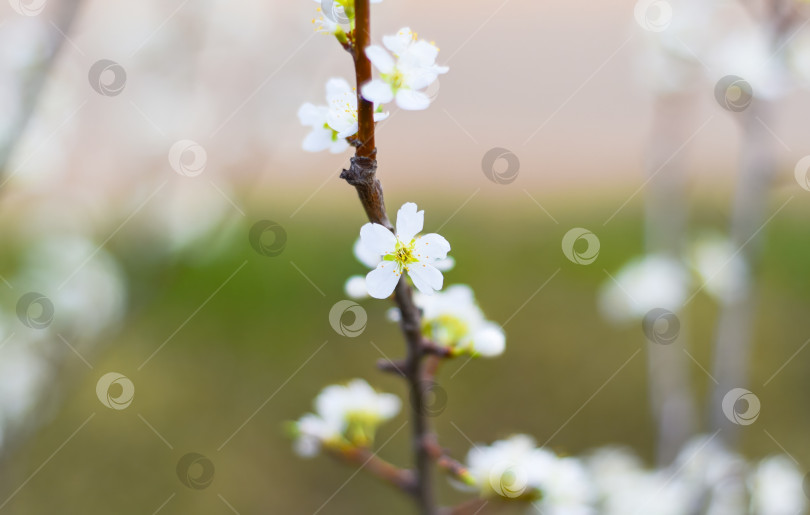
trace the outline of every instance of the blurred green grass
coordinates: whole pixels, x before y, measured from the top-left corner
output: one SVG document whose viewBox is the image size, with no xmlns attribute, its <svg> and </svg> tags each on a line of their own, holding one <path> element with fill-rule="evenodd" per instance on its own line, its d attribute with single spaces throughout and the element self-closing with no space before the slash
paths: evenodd
<svg viewBox="0 0 810 515">
<path fill-rule="evenodd" d="M 327 384 L 362 376 L 378 388 L 408 398 L 400 381 L 373 368 L 381 352 L 392 359 L 402 355 L 402 341 L 395 325 L 384 320 L 388 302 L 366 301 L 370 324 L 359 338 L 340 337 L 329 325 L 328 310 L 343 297 L 344 278 L 365 270 L 352 256 L 351 247 L 364 220 L 358 204 L 349 201 L 326 208 L 310 206 L 291 217 L 289 207 L 254 209 L 225 238 L 211 258 L 212 242 L 203 242 L 172 261 L 147 264 L 124 238 L 113 241 L 111 250 L 124 259 L 132 286 L 130 315 L 94 358 L 92 373 L 74 363 L 76 373 L 53 394 L 65 400 L 46 425 L 10 457 L 2 476 L 2 500 L 23 485 L 8 504 L 8 513 L 154 513 L 168 500 L 158 513 L 230 513 L 226 500 L 238 513 L 331 513 L 411 513 L 409 501 L 355 469 L 322 457 L 304 461 L 294 455 L 282 425 L 308 411 L 315 394 Z M 594 295 L 607 276 L 642 251 L 640 207 L 633 202 L 606 226 L 602 224 L 619 203 L 612 198 L 568 207 L 563 200 L 548 206 L 559 223 L 555 223 L 526 198 L 510 201 L 480 197 L 456 213 L 463 200 L 426 200 L 426 231 L 440 230 L 452 244 L 458 267 L 445 276 L 445 284 L 470 283 L 489 318 L 506 324 L 507 352 L 497 360 L 460 360 L 447 364 L 440 376 L 448 405 L 433 421 L 443 443 L 462 459 L 472 442 L 488 442 L 515 432 L 528 432 L 560 453 L 575 454 L 610 443 L 630 445 L 650 463 L 654 441 L 647 400 L 644 353 L 640 353 L 578 413 L 574 414 L 634 352 L 646 345 L 637 324 L 616 328 L 598 314 Z M 764 405 L 759 421 L 742 432 L 743 453 L 754 458 L 781 451 L 763 431 L 768 430 L 804 467 L 810 460 L 810 448 L 805 445 L 810 419 L 805 394 L 810 388 L 810 353 L 799 353 L 767 387 L 761 386 L 810 336 L 810 251 L 806 203 L 796 201 L 768 225 L 759 276 L 752 386 Z M 709 369 L 717 306 L 703 293 L 688 308 L 685 327 L 692 355 Z M 575 226 L 590 228 L 601 240 L 600 258 L 590 267 L 567 262 L 559 247 L 564 232 Z M 96 399 L 95 382 L 107 371 L 121 372 L 135 382 L 135 401 L 123 411 L 108 410 Z M 282 255 L 270 259 L 254 252 L 246 238 L 251 223 L 267 217 L 283 224 L 289 236 Z M 189 490 L 176 478 L 175 465 L 186 452 L 199 452 L 212 460 L 216 470 L 213 483 L 205 490 Z M 409 429 L 405 412 L 382 428 L 378 443 L 393 437 L 380 455 L 397 463 L 408 464 Z M 703 202 L 693 208 L 693 227 L 724 229 L 723 209 L 714 202 Z M 696 390 L 704 400 L 712 383 L 696 366 L 691 370 Z M 465 498 L 441 482 L 441 498 L 448 503 Z M 63 447 L 59 447 L 92 414 L 96 415 Z M 195 314 L 196 310 L 236 271 L 231 280 Z M 538 289 L 559 267 L 560 273 L 532 298 Z M 165 346 L 141 368 L 144 361 L 165 342 Z"/>
</svg>

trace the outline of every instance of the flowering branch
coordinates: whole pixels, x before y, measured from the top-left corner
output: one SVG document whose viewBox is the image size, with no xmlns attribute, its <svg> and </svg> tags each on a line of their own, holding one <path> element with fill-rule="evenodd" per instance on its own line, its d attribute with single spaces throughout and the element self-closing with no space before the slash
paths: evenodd
<svg viewBox="0 0 810 515">
<path fill-rule="evenodd" d="M 369 221 L 384 226 L 393 232 L 393 227 L 387 217 L 381 184 L 376 178 L 376 149 L 374 139 L 374 106 L 360 94 L 361 86 L 371 80 L 371 63 L 362 50 L 369 46 L 370 32 L 370 15 L 369 0 L 355 0 L 354 59 L 357 93 L 358 144 L 349 169 L 342 172 L 340 176 L 356 189 Z M 425 413 L 421 372 L 421 360 L 424 355 L 422 341 L 420 313 L 413 300 L 413 291 L 402 276 L 393 293 L 401 314 L 400 326 L 407 342 L 407 356 L 401 370 L 409 384 L 413 433 L 412 447 L 415 457 L 415 493 L 421 512 L 425 514 L 433 514 L 436 510 L 431 478 L 432 468 L 430 457 L 424 443 L 430 431 Z"/>
</svg>

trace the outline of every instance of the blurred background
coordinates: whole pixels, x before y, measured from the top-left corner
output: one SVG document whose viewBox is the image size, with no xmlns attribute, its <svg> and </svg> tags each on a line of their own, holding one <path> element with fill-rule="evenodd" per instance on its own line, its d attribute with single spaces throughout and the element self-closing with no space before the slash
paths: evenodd
<svg viewBox="0 0 810 515">
<path fill-rule="evenodd" d="M 322 386 L 358 377 L 408 400 L 403 383 L 375 369 L 376 360 L 405 354 L 398 328 L 384 318 L 390 303 L 362 301 L 370 320 L 361 336 L 349 339 L 332 329 L 328 316 L 350 275 L 366 273 L 351 251 L 365 217 L 353 190 L 337 176 L 351 154 L 304 153 L 297 111 L 302 102 L 324 103 L 324 84 L 329 77 L 353 78 L 352 61 L 331 36 L 315 33 L 318 3 L 203 0 L 122 3 L 81 0 L 13 0 L 0 6 L 0 239 L 0 513 L 411 513 L 409 501 L 351 467 L 323 457 L 305 461 L 295 455 L 283 424 L 307 412 Z M 525 432 L 561 455 L 582 455 L 605 445 L 629 446 L 650 467 L 670 464 L 683 444 L 697 434 L 714 435 L 752 461 L 784 453 L 803 475 L 810 463 L 808 429 L 810 269 L 807 115 L 810 104 L 810 34 L 805 6 L 795 1 L 495 1 L 443 2 L 386 0 L 373 6 L 372 40 L 407 26 L 441 47 L 437 63 L 451 67 L 429 91 L 434 102 L 426 112 L 392 110 L 377 132 L 379 172 L 391 216 L 407 200 L 426 210 L 426 232 L 439 232 L 449 240 L 457 263 L 444 282 L 470 284 L 487 317 L 504 326 L 508 349 L 499 359 L 450 361 L 439 376 L 447 399 L 438 399 L 433 422 L 442 442 L 461 460 L 473 443 Z M 404 413 L 381 429 L 382 456 L 398 464 L 410 463 Z M 178 466 L 188 453 L 199 453 L 215 467 L 214 480 L 202 490 L 184 486 Z M 740 407 L 723 411 L 722 400 L 733 387 L 754 393 L 762 408 Z M 274 223 L 269 256 L 249 233 L 262 220 Z M 440 498 L 446 505 L 466 498 L 441 479 Z M 653 308 L 675 315 L 676 326 L 650 318 Z M 596 237 L 564 240 L 579 227 Z M 734 412 L 755 418 L 734 424 Z"/>
</svg>

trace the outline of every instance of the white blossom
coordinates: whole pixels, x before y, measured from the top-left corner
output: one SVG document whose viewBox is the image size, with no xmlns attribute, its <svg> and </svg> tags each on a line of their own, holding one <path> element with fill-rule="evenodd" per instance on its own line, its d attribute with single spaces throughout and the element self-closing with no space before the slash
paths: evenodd
<svg viewBox="0 0 810 515">
<path fill-rule="evenodd" d="M 476 302 L 471 287 L 464 285 L 453 285 L 441 292 L 429 296 L 421 294 L 415 295 L 415 302 L 423 311 L 423 329 L 427 336 L 440 345 L 450 347 L 459 352 L 465 352 L 490 357 L 502 354 L 505 348 L 505 335 L 502 328 L 496 323 L 486 320 L 482 311 Z"/>
<path fill-rule="evenodd" d="M 344 291 L 348 297 L 356 300 L 360 300 L 368 297 L 368 293 L 365 276 L 355 275 L 348 278 L 344 286 Z"/>
<path fill-rule="evenodd" d="M 340 77 L 327 80 L 326 89 L 327 106 L 305 103 L 299 108 L 298 115 L 301 124 L 312 129 L 303 141 L 302 147 L 305 151 L 316 152 L 328 149 L 331 153 L 340 153 L 347 149 L 349 145 L 346 139 L 357 134 L 358 128 L 356 90 L 350 86 L 348 82 Z M 387 117 L 389 113 L 379 112 L 374 112 L 374 121 L 380 121 Z"/>
<path fill-rule="evenodd" d="M 395 101 L 400 108 L 408 110 L 423 110 L 430 105 L 430 97 L 422 91 L 435 81 L 439 75 L 447 72 L 449 68 L 445 66 L 439 66 L 435 63 L 439 50 L 435 45 L 422 39 L 417 40 L 417 35 L 407 27 L 400 30 L 397 34 L 383 37 L 383 46 L 371 45 L 365 49 L 366 55 L 380 73 L 380 78 L 372 80 L 362 86 L 361 92 L 365 99 L 381 104 Z"/>
<path fill-rule="evenodd" d="M 470 450 L 467 457 L 468 473 L 483 496 L 530 500 L 541 498 L 537 505 L 541 513 L 552 515 L 592 515 L 596 513 L 593 507 L 594 489 L 589 476 L 589 471 L 581 461 L 572 457 L 560 458 L 550 451 L 537 447 L 533 437 L 518 434 L 495 442 L 489 446 L 479 445 Z"/>
<path fill-rule="evenodd" d="M 759 463 L 751 477 L 752 499 L 753 512 L 759 515 L 793 515 L 805 512 L 807 505 L 803 489 L 803 474 L 795 464 L 786 456 L 773 456 L 763 460 Z"/>
<path fill-rule="evenodd" d="M 633 260 L 626 265 L 614 276 L 607 279 L 599 294 L 599 308 L 609 320 L 620 321 L 640 319 L 652 309 L 661 308 L 675 312 L 680 308 L 686 297 L 690 278 L 679 261 L 663 255 L 649 255 Z"/>
<path fill-rule="evenodd" d="M 415 203 L 405 203 L 397 213 L 396 235 L 385 227 L 375 223 L 367 223 L 360 230 L 361 242 L 368 254 L 379 256 L 381 260 L 374 270 L 367 274 L 366 279 L 369 295 L 379 299 L 386 298 L 393 293 L 403 271 L 408 273 L 414 284 L 422 293 L 430 294 L 443 287 L 443 275 L 434 265 L 435 261 L 444 259 L 451 248 L 446 239 L 436 233 L 432 233 L 417 237 L 424 224 L 424 211 L 418 211 Z"/>
<path fill-rule="evenodd" d="M 479 445 L 472 448 L 467 455 L 467 470 L 483 497 L 528 498 L 539 496 L 541 488 L 551 472 L 555 456 L 548 451 L 537 448 L 534 439 L 527 435 L 514 435 L 506 439 L 493 442 L 491 446 Z"/>
<path fill-rule="evenodd" d="M 330 385 L 323 389 L 314 401 L 315 413 L 306 414 L 294 424 L 294 432 L 296 437 L 295 450 L 303 456 L 311 456 L 317 453 L 322 446 L 356 445 L 367 446 L 372 442 L 378 425 L 396 416 L 401 408 L 401 400 L 393 394 L 379 393 L 362 379 L 355 379 L 344 385 Z"/>
</svg>

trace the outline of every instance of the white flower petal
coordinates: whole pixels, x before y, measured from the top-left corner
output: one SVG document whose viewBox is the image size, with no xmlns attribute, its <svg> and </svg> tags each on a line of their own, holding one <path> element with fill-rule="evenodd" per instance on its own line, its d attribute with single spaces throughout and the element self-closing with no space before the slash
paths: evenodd
<svg viewBox="0 0 810 515">
<path fill-rule="evenodd" d="M 370 45 L 365 50 L 366 55 L 371 62 L 380 72 L 380 73 L 387 74 L 391 73 L 394 69 L 395 64 L 393 59 L 385 49 L 377 45 Z"/>
<path fill-rule="evenodd" d="M 395 251 L 397 241 L 395 236 L 387 229 L 381 225 L 373 223 L 367 223 L 361 227 L 360 236 L 362 245 L 365 246 L 367 252 L 382 256 Z"/>
<path fill-rule="evenodd" d="M 414 252 L 417 258 L 421 261 L 425 260 L 430 261 L 445 259 L 451 247 L 448 241 L 441 235 L 435 233 L 431 233 L 418 238 L 415 243 Z"/>
<path fill-rule="evenodd" d="M 383 36 L 383 43 L 385 47 L 397 56 L 402 55 L 414 40 L 413 34 L 407 26 L 398 31 L 396 35 L 391 35 Z"/>
<path fill-rule="evenodd" d="M 400 272 L 398 271 L 396 263 L 389 261 L 383 261 L 378 265 L 376 269 L 368 273 L 366 277 L 366 283 L 368 290 L 369 296 L 379 299 L 384 299 L 390 296 L 393 292 L 401 276 Z"/>
<path fill-rule="evenodd" d="M 397 216 L 396 227 L 397 237 L 402 243 L 407 244 L 423 229 L 424 223 L 424 211 L 417 211 L 417 204 L 410 202 L 402 205 L 398 211 Z"/>
<path fill-rule="evenodd" d="M 338 138 L 347 138 L 357 133 L 359 126 L 357 121 L 347 123 L 343 124 L 341 123 L 329 124 L 332 128 L 336 130 Z M 341 127 L 339 130 L 335 125 Z"/>
<path fill-rule="evenodd" d="M 364 98 L 376 104 L 384 104 L 390 102 L 394 99 L 394 95 L 390 85 L 379 79 L 375 79 L 361 86 L 361 93 Z"/>
<path fill-rule="evenodd" d="M 359 237 L 355 242 L 353 249 L 354 254 L 358 261 L 370 268 L 376 268 L 382 258 L 382 255 L 373 250 L 365 246 Z"/>
<path fill-rule="evenodd" d="M 419 90 L 423 89 L 435 82 L 438 77 L 436 73 L 428 69 L 420 69 L 408 74 L 404 80 L 404 85 L 406 89 Z"/>
<path fill-rule="evenodd" d="M 331 100 L 332 98 L 341 96 L 347 93 L 352 93 L 352 88 L 346 80 L 342 78 L 330 78 L 326 84 L 326 88 L 327 100 Z"/>
<path fill-rule="evenodd" d="M 331 153 L 336 154 L 344 152 L 349 146 L 348 142 L 343 138 L 339 138 L 332 141 L 331 146 L 330 144 L 329 150 Z"/>
<path fill-rule="evenodd" d="M 396 95 L 396 104 L 401 108 L 407 110 L 425 110 L 430 104 L 430 98 L 424 93 L 408 89 L 399 89 Z"/>
<path fill-rule="evenodd" d="M 315 128 L 305 137 L 302 143 L 302 150 L 309 152 L 319 152 L 327 149 L 331 147 L 333 143 L 332 138 L 332 131 L 328 129 L 319 128 Z"/>
<path fill-rule="evenodd" d="M 303 125 L 313 127 L 322 127 L 325 121 L 328 110 L 325 106 L 317 106 L 311 103 L 304 103 L 299 109 L 297 114 L 300 122 Z"/>
<path fill-rule="evenodd" d="M 492 357 L 500 355 L 504 352 L 506 340 L 505 335 L 501 327 L 494 323 L 488 322 L 480 327 L 472 337 L 474 351 L 485 357 Z"/>
<path fill-rule="evenodd" d="M 375 122 L 381 121 L 386 119 L 387 117 L 388 119 L 389 113 L 387 112 L 375 112 L 373 117 Z"/>
<path fill-rule="evenodd" d="M 434 45 L 425 40 L 418 40 L 408 47 L 408 57 L 416 60 L 421 65 L 426 67 L 434 65 L 438 55 L 439 49 Z"/>
<path fill-rule="evenodd" d="M 446 258 L 438 260 L 432 263 L 434 267 L 443 272 L 449 271 L 453 269 L 455 265 L 455 259 L 452 257 L 446 257 Z"/>
<path fill-rule="evenodd" d="M 416 287 L 423 293 L 429 295 L 433 294 L 435 290 L 441 290 L 443 283 L 443 276 L 441 272 L 431 265 L 426 263 L 419 262 L 409 265 L 408 273 Z"/>
</svg>

